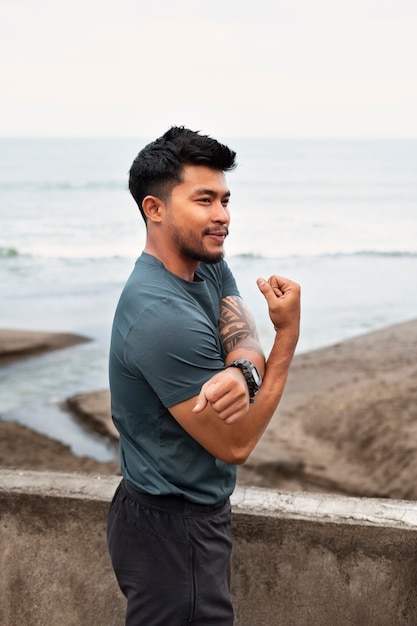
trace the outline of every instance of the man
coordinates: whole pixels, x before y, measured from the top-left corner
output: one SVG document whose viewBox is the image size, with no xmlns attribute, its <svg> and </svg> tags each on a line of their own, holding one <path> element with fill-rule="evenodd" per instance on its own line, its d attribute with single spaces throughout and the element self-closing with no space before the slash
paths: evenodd
<svg viewBox="0 0 417 626">
<path fill-rule="evenodd" d="M 129 187 L 146 223 L 146 245 L 121 295 L 114 321 L 110 354 L 110 383 L 113 420 L 120 434 L 122 481 L 115 494 L 108 518 L 108 545 L 118 582 L 128 601 L 126 619 L 127 626 L 180 626 L 186 624 L 225 626 L 233 625 L 233 612 L 229 595 L 229 566 L 231 542 L 229 497 L 235 487 L 236 467 L 247 459 L 269 422 L 281 398 L 299 333 L 299 286 L 277 275 L 257 283 L 267 302 L 276 337 L 267 363 L 258 341 L 254 320 L 244 305 L 231 272 L 222 257 L 230 220 L 229 205 L 230 194 L 224 173 L 235 167 L 235 153 L 215 140 L 182 127 L 174 127 L 139 153 L 130 170 Z"/>
</svg>

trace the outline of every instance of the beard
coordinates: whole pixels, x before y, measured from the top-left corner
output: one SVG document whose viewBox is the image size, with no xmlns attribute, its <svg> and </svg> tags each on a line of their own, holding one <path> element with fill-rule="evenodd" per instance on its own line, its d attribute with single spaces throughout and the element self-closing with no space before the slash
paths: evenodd
<svg viewBox="0 0 417 626">
<path fill-rule="evenodd" d="M 187 244 L 183 244 L 180 248 L 180 253 L 194 260 L 208 264 L 215 264 L 221 261 L 224 257 L 224 251 L 216 253 L 210 253 L 202 246 L 198 247 L 192 247 Z"/>
<path fill-rule="evenodd" d="M 220 252 L 211 253 L 207 250 L 201 240 L 190 234 L 188 237 L 184 236 L 183 232 L 175 228 L 174 235 L 174 239 L 178 247 L 178 249 L 181 255 L 186 256 L 194 260 L 208 264 L 215 264 L 224 259 L 224 250 L 218 251 Z M 211 233 L 210 230 L 203 231 L 203 236 Z M 226 229 L 226 235 L 229 233 Z"/>
</svg>

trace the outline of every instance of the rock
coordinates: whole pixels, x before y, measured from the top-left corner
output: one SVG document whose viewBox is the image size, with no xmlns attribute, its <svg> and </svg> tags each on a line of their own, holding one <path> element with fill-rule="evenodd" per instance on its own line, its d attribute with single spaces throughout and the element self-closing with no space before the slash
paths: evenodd
<svg viewBox="0 0 417 626">
<path fill-rule="evenodd" d="M 28 331 L 12 329 L 0 329 L 0 365 L 4 365 L 14 361 L 50 351 L 55 350 L 90 341 L 90 339 L 76 334 L 66 333 L 55 333 L 35 331 Z"/>
<path fill-rule="evenodd" d="M 110 394 L 108 390 L 98 391 L 78 394 L 67 399 L 66 404 L 67 408 L 73 412 L 82 422 L 82 423 L 95 432 L 103 436 L 108 437 L 114 440 L 118 440 L 119 434 L 114 425 L 111 417 L 110 404 Z"/>
</svg>

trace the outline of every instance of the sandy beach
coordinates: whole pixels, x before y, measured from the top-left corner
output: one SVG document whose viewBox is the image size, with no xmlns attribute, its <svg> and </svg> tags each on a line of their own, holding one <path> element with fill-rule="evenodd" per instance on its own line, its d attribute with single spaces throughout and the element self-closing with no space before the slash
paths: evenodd
<svg viewBox="0 0 417 626">
<path fill-rule="evenodd" d="M 417 498 L 417 344 L 417 319 L 295 357 L 283 399 L 264 436 L 246 464 L 238 469 L 239 484 L 249 484 L 287 490 L 321 491 L 363 496 L 413 499 Z M 118 472 L 118 462 L 100 462 L 93 459 L 74 455 L 69 447 L 18 424 L 0 420 L 0 466 L 27 469 L 45 469 L 113 474 Z M 41 333 L 8 329 L 0 331 L 0 365 L 53 349 L 63 349 L 78 342 L 86 341 L 85 337 L 60 333 Z M 117 437 L 110 419 L 108 389 L 89 394 L 81 394 L 67 400 L 67 407 L 86 427 L 115 441 Z"/>
</svg>

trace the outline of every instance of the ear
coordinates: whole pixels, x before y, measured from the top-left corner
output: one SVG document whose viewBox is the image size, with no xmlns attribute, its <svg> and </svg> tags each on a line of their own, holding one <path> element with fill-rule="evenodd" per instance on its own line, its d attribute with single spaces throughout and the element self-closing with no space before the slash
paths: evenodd
<svg viewBox="0 0 417 626">
<path fill-rule="evenodd" d="M 161 220 L 162 211 L 164 204 L 157 196 L 148 195 L 143 199 L 142 204 L 142 208 L 146 217 L 148 221 L 156 222 L 160 222 Z"/>
</svg>

